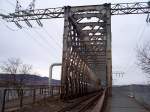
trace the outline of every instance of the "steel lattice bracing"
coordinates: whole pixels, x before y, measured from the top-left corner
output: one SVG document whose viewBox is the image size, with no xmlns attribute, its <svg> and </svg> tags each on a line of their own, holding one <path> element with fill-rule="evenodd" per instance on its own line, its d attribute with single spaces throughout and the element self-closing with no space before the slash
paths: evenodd
<svg viewBox="0 0 150 112">
<path fill-rule="evenodd" d="M 111 14 L 114 15 L 119 15 L 134 14 L 143 14 L 150 13 L 150 6 L 149 2 L 139 2 L 135 3 L 124 3 L 112 4 L 111 7 Z"/>
<path fill-rule="evenodd" d="M 64 18 L 64 7 L 60 7 L 56 8 L 51 8 L 43 9 L 27 10 L 21 10 L 17 12 L 9 14 L 10 15 L 6 15 L 0 14 L 0 16 L 2 16 L 4 20 L 5 19 L 10 22 L 15 22 L 29 20 L 35 20 L 37 21 L 41 19 L 45 19 L 58 18 Z M 141 14 L 150 13 L 150 6 L 148 2 L 139 2 L 135 3 L 125 3 L 111 4 L 111 15 L 117 15 L 134 14 Z M 90 6 L 92 7 L 96 7 L 98 5 L 92 5 L 94 6 Z M 103 4 L 106 5 L 108 4 Z"/>
<path fill-rule="evenodd" d="M 93 6 L 73 7 L 66 7 L 65 10 L 64 34 L 63 60 L 62 79 L 62 98 L 74 98 L 85 94 L 91 91 L 95 91 L 97 90 L 102 86 L 108 87 L 107 83 L 109 78 L 110 78 L 111 73 L 107 77 L 107 72 L 112 70 L 111 69 L 111 46 L 110 19 L 111 21 L 110 5 L 101 5 L 97 6 Z M 91 12 L 87 14 L 84 14 L 88 12 Z"/>
</svg>

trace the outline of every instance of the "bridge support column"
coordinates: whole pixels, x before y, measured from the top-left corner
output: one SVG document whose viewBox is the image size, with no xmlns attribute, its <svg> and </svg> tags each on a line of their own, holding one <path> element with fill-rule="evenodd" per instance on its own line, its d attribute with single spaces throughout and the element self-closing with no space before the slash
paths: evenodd
<svg viewBox="0 0 150 112">
<path fill-rule="evenodd" d="M 110 97 L 112 93 L 112 52 L 111 37 L 111 10 L 110 10 L 108 11 L 107 12 L 107 20 L 106 18 L 107 24 L 107 30 L 106 28 L 107 36 L 107 40 L 106 53 L 107 65 L 106 63 L 107 69 L 107 89 L 108 91 L 107 92 Z M 108 9 L 112 9 L 111 8 L 108 4 Z"/>
</svg>

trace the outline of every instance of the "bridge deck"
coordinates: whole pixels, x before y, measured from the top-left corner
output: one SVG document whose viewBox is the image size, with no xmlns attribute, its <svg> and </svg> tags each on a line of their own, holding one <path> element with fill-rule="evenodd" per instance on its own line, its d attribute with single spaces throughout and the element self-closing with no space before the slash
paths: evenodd
<svg viewBox="0 0 150 112">
<path fill-rule="evenodd" d="M 150 112 L 150 111 L 149 111 L 143 107 L 143 106 L 136 102 L 136 100 L 134 98 L 130 97 L 129 96 L 125 91 L 119 90 L 119 88 L 115 89 L 117 88 L 114 88 L 112 93 L 112 97 L 110 98 L 108 98 L 107 102 L 107 106 L 105 107 L 104 112 Z"/>
</svg>

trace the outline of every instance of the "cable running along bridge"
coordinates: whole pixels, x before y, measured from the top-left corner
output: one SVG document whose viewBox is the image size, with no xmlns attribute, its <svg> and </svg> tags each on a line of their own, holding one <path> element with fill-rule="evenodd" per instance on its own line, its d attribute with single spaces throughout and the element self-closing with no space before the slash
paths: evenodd
<svg viewBox="0 0 150 112">
<path fill-rule="evenodd" d="M 139 2 L 137 3 L 130 3 L 108 4 L 95 5 L 81 6 L 68 6 L 56 8 L 38 9 L 18 10 L 13 13 L 6 15 L 0 14 L 1 17 L 8 22 L 14 22 L 19 28 L 23 28 L 19 22 L 24 21 L 29 27 L 33 27 L 30 21 L 36 21 L 38 25 L 42 27 L 43 25 L 40 20 L 43 19 L 64 18 L 64 24 L 63 47 L 62 67 L 61 82 L 61 99 L 72 99 L 77 97 L 82 96 L 88 93 L 99 90 L 102 88 L 107 88 L 106 94 L 111 94 L 112 82 L 112 65 L 111 42 L 111 16 L 116 15 L 139 14 L 150 14 L 150 3 L 144 2 Z M 146 21 L 149 22 L 149 15 Z"/>
</svg>

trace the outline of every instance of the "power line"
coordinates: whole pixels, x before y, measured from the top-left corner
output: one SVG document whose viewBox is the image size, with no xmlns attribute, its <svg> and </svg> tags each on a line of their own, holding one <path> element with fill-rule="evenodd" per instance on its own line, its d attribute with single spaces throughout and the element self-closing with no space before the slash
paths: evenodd
<svg viewBox="0 0 150 112">
<path fill-rule="evenodd" d="M 21 29 L 15 30 L 10 28 L 9 26 L 5 24 L 0 20 L 2 24 L 6 26 L 9 30 L 13 31 L 17 31 Z M 41 46 L 43 45 L 39 43 L 41 42 L 38 42 L 34 37 L 33 40 L 39 44 Z M 27 33 L 29 37 L 30 36 L 31 38 L 31 36 L 27 31 L 23 30 L 25 33 L 26 35 Z"/>
<path fill-rule="evenodd" d="M 21 29 L 14 29 L 10 27 L 0 19 L 0 22 L 7 28 L 12 31 L 19 31 Z"/>
<path fill-rule="evenodd" d="M 133 56 L 133 52 L 134 54 L 133 50 L 133 48 L 132 51 L 130 51 L 129 55 L 130 53 L 129 60 L 130 58 L 129 65 L 128 65 L 124 68 L 127 69 L 128 72 L 131 68 L 131 66 L 133 66 L 135 62 L 134 62 L 131 60 Z M 139 42 L 141 38 L 144 31 L 145 31 L 145 27 L 142 28 L 144 29 L 140 29 L 141 31 L 142 32 L 138 31 L 137 36 L 136 36 L 138 41 L 136 42 Z"/>
<path fill-rule="evenodd" d="M 140 42 L 146 29 L 146 24 L 145 24 L 141 32 L 139 38 L 138 36 L 137 45 L 139 41 Z M 129 68 L 128 71 L 130 70 L 131 72 L 133 69 L 133 67 L 130 67 L 132 66 L 136 63 L 134 62 L 133 62 Z"/>
<path fill-rule="evenodd" d="M 30 38 L 31 36 L 33 40 L 42 48 L 44 48 L 44 50 L 47 49 L 45 50 L 49 52 L 49 49 L 42 44 L 39 42 L 41 41 L 39 41 L 29 34 L 27 31 L 23 30 L 25 33 L 26 34 L 30 36 Z M 42 35 L 35 30 L 34 31 L 41 39 L 42 41 L 43 39 L 43 42 L 47 44 L 49 46 L 51 44 L 48 44 L 48 41 L 44 39 L 46 38 L 42 38 L 40 37 L 44 37 Z M 6 27 L 10 30 L 13 31 L 17 31 L 21 29 L 13 29 L 11 28 L 7 25 L 1 21 L 5 26 Z M 14 6 L 16 5 L 11 2 L 7 0 L 7 1 L 10 5 Z M 26 29 L 28 28 L 24 27 L 22 28 L 26 28 Z M 55 54 L 55 56 L 59 56 L 57 55 Z M 54 49 L 55 49 L 55 48 L 54 47 Z"/>
<path fill-rule="evenodd" d="M 62 48 L 59 43 L 55 40 L 56 39 L 52 37 L 54 36 L 51 36 L 45 28 L 43 28 L 43 31 L 47 34 L 49 38 L 55 42 L 57 46 L 58 45 L 61 49 Z"/>
<path fill-rule="evenodd" d="M 26 34 L 30 37 L 32 37 L 32 39 L 42 48 L 43 48 L 45 49 L 43 50 L 48 49 L 44 47 L 46 46 L 44 46 L 36 39 L 28 32 L 25 30 L 23 30 L 25 33 Z"/>
<path fill-rule="evenodd" d="M 48 42 L 42 34 L 35 30 L 33 30 L 40 38 L 43 42 L 47 44 L 47 46 L 52 45 L 50 44 Z M 57 49 L 52 46 L 50 46 L 54 48 L 52 49 Z M 42 39 L 42 37 L 43 37 L 43 38 Z"/>
<path fill-rule="evenodd" d="M 139 35 L 136 43 L 138 44 L 138 42 L 140 42 L 146 29 L 146 24 L 145 24 L 142 30 L 141 31 L 140 33 L 139 31 Z M 135 64 L 135 62 L 133 62 L 129 65 L 131 66 L 128 66 L 127 72 L 128 71 L 130 70 L 131 71 L 134 70 L 132 69 L 136 67 L 133 67 Z M 130 60 L 130 62 L 131 62 L 131 61 Z"/>
<path fill-rule="evenodd" d="M 35 30 L 32 30 L 35 32 L 41 39 L 41 40 L 49 46 L 50 45 L 47 40 L 44 39 L 46 38 L 42 38 L 40 37 L 44 37 L 42 35 Z M 42 48 L 44 47 L 45 48 L 49 51 L 49 50 L 38 41 L 34 38 L 33 37 L 34 41 L 36 41 L 40 46 L 44 46 Z M 17 31 L 19 30 L 15 30 L 11 28 L 7 25 L 5 25 L 6 27 L 12 31 Z M 15 6 L 15 4 L 14 4 L 8 0 L 6 0 L 10 5 Z M 48 36 L 48 37 L 52 38 L 52 35 L 51 37 L 46 30 L 44 30 Z M 28 33 L 24 30 L 29 36 L 31 34 Z M 58 43 L 56 41 L 54 42 Z M 23 28 L 25 28 L 24 26 Z M 54 39 L 52 39 L 52 40 L 53 40 Z M 59 44 L 57 44 L 57 45 L 58 45 Z M 55 48 L 54 47 L 54 49 L 55 49 Z"/>
<path fill-rule="evenodd" d="M 9 12 L 4 9 L 0 9 L 2 12 L 7 13 Z"/>
<path fill-rule="evenodd" d="M 22 31 L 24 31 L 27 36 L 28 34 L 27 38 L 28 36 L 33 38 L 30 39 L 33 39 L 38 45 L 39 46 L 43 49 L 48 53 L 49 51 L 49 49 L 42 44 L 40 42 L 38 39 L 34 38 L 35 37 L 30 34 L 30 33 L 23 29 Z M 56 55 L 55 54 L 55 56 L 56 56 Z"/>
<path fill-rule="evenodd" d="M 145 24 L 141 33 L 139 37 L 138 36 L 138 41 L 136 42 L 140 42 L 144 33 L 146 29 L 146 24 Z"/>
<path fill-rule="evenodd" d="M 7 2 L 11 5 L 14 6 L 16 5 L 8 0 L 5 1 Z"/>
<path fill-rule="evenodd" d="M 60 44 L 51 36 L 45 28 L 43 28 L 43 30 L 53 42 L 55 42 L 58 47 L 62 48 Z M 14 4 L 8 0 L 6 0 L 10 5 L 15 6 L 15 4 Z M 37 31 L 35 32 L 39 34 L 38 35 L 40 35 Z M 48 42 L 44 40 L 46 43 Z M 8 27 L 8 26 L 7 25 L 7 27 Z M 9 29 L 10 29 L 10 28 L 9 27 Z M 39 37 L 40 37 L 41 36 L 39 36 Z"/>
<path fill-rule="evenodd" d="M 52 41 L 56 43 L 56 46 L 57 44 L 59 48 L 62 48 L 58 42 L 56 41 L 55 40 L 48 32 L 44 27 L 43 30 L 48 36 Z M 48 40 L 43 39 L 45 38 L 42 39 L 41 37 L 44 37 L 42 35 L 36 31 L 35 30 L 36 34 L 41 35 L 39 37 L 48 45 L 49 45 L 47 41 Z M 14 6 L 16 5 L 7 0 L 7 2 L 13 6 Z M 9 29 L 11 29 L 10 27 Z M 8 27 L 8 26 L 7 25 L 7 27 Z"/>
<path fill-rule="evenodd" d="M 46 42 L 48 46 L 51 45 L 47 42 L 48 41 L 43 38 L 40 37 L 42 37 L 40 33 L 39 33 L 35 30 L 32 31 L 36 31 L 35 32 L 41 39 L 41 41 L 42 39 L 45 44 Z M 19 31 L 21 29 L 13 29 L 1 21 L 2 24 L 6 26 L 5 27 L 12 31 Z M 38 41 L 34 39 L 36 38 L 33 38 L 35 42 L 36 41 L 40 46 L 44 46 Z M 47 49 L 45 46 L 43 47 Z M 28 34 L 25 30 L 24 31 Z M 55 49 L 54 47 L 53 49 Z M 27 28 L 26 27 L 26 29 L 27 29 Z M 30 36 L 31 38 L 31 35 Z"/>
<path fill-rule="evenodd" d="M 34 30 L 31 31 L 35 32 L 36 36 L 37 34 L 39 38 L 40 36 L 40 38 L 48 47 L 50 45 L 46 39 L 41 37 L 43 37 L 43 35 L 41 35 L 38 31 Z"/>
<path fill-rule="evenodd" d="M 38 45 L 39 46 L 47 52 L 48 51 L 49 53 L 49 49 L 42 44 L 41 43 L 41 42 L 33 37 L 30 33 L 23 29 L 22 31 L 27 35 L 29 35 L 26 37 L 29 37 L 34 40 Z M 7 27 L 5 28 L 7 28 L 12 31 L 19 31 L 21 29 L 15 30 L 17 29 L 13 29 L 11 28 L 0 20 L 1 23 Z M 55 54 L 55 56 L 59 56 L 57 55 Z M 26 27 L 26 29 L 27 29 L 27 28 Z M 32 37 L 33 38 L 31 38 L 31 37 Z"/>
</svg>

